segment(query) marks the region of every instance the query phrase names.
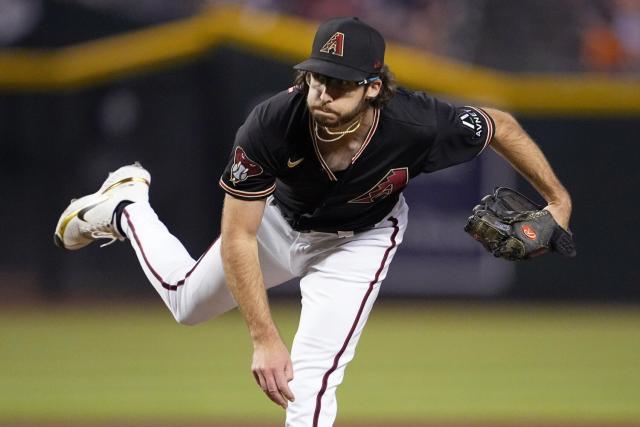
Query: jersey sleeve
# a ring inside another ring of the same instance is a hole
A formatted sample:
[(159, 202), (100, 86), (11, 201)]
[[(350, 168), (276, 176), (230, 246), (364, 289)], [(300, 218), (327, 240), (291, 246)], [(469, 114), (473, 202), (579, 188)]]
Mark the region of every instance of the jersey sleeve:
[(251, 113), (245, 122), (238, 130), (228, 163), (219, 181), (219, 185), (227, 193), (236, 198), (244, 200), (253, 200), (265, 198), (275, 191), (276, 181), (274, 168), (268, 148), (268, 135), (263, 131), (257, 106)]
[(445, 102), (433, 99), (436, 121), (436, 133), (431, 146), (423, 168), (423, 172), (432, 172), (471, 160), (480, 154), (493, 138), (495, 125), (491, 117), (481, 108), (471, 106), (457, 107)]

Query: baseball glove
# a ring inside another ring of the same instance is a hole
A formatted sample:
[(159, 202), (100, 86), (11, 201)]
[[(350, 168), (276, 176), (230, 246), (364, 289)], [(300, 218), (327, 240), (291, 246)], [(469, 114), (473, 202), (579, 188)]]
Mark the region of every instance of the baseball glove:
[(511, 260), (520, 260), (535, 257), (550, 251), (557, 252), (565, 256), (572, 257), (576, 256), (576, 251), (572, 233), (560, 227), (550, 213), (520, 193), (512, 189), (504, 187), (499, 187), (490, 195), (485, 196), (478, 205), (473, 208), (473, 214), (469, 219), (465, 227), (465, 231), (478, 241), (490, 252), (495, 256)]

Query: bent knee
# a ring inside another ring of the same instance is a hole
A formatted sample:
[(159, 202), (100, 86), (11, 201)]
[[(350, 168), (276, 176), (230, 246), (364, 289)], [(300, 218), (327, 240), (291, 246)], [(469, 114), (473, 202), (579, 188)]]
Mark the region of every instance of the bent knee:
[(175, 321), (176, 320), (178, 324), (188, 326), (193, 326), (198, 324), (202, 322), (189, 317), (175, 317)]
[(206, 319), (201, 316), (199, 316), (195, 313), (182, 313), (174, 313), (174, 317), (177, 323), (181, 325), (192, 326), (199, 324), (206, 320)]
[(182, 311), (173, 313), (176, 322), (182, 325), (193, 326), (199, 324), (217, 317), (220, 313), (201, 310), (193, 310), (189, 311)]
[(175, 319), (179, 324), (186, 325), (195, 325), (217, 317), (235, 307), (235, 303), (230, 297), (228, 301), (226, 298), (221, 301), (216, 301), (206, 300), (202, 301), (182, 300), (171, 306), (170, 309)]

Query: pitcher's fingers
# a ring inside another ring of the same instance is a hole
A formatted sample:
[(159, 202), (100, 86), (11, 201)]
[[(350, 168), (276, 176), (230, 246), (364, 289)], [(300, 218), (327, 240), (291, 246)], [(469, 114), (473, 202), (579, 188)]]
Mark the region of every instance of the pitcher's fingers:
[(265, 386), (263, 386), (263, 382), (261, 380), (260, 376), (256, 371), (252, 371), (252, 373), (257, 384), (263, 391), (265, 390)]
[(287, 405), (287, 402), (285, 398), (281, 393), (280, 389), (279, 389), (277, 381), (274, 377), (272, 372), (265, 373), (265, 378), (267, 386), (267, 392), (270, 399), (279, 405), (286, 409)]
[(260, 388), (266, 393), (267, 389), (267, 385), (266, 381), (264, 377), (260, 371), (253, 371), (254, 377)]
[(288, 382), (292, 381), (294, 378), (293, 369), (291, 360), (289, 360), (286, 365), (285, 368), (285, 375)]
[(286, 370), (277, 374), (275, 379), (276, 381), (277, 387), (280, 393), (289, 401), (294, 401), (294, 396), (288, 385), (288, 379), (287, 381)]

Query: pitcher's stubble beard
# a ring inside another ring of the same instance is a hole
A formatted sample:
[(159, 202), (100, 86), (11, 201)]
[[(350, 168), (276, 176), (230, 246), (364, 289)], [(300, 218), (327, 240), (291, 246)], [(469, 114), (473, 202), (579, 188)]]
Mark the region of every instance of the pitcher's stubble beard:
[(351, 122), (366, 110), (368, 107), (364, 94), (362, 98), (359, 102), (351, 111), (339, 115), (334, 111), (329, 109), (328, 111), (338, 116), (336, 120), (317, 112), (317, 110), (323, 111), (322, 107), (312, 107), (307, 103), (310, 112), (313, 118), (318, 125), (330, 128), (337, 128), (342, 126)]

